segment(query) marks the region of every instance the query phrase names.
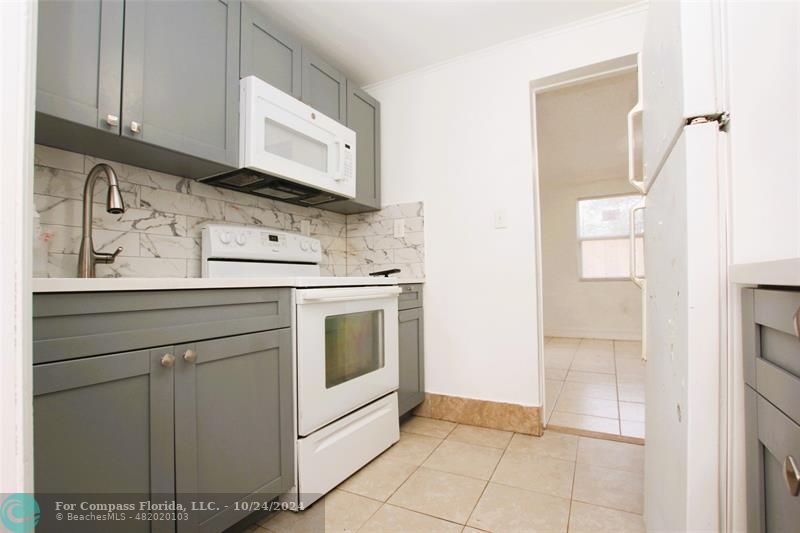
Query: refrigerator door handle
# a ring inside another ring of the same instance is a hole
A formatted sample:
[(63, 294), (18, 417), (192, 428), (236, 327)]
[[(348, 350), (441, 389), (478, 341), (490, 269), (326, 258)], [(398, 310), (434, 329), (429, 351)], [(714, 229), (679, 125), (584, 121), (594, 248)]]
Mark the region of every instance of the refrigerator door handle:
[(645, 279), (646, 278), (637, 276), (636, 243), (636, 229), (635, 224), (636, 212), (645, 209), (645, 197), (643, 196), (640, 202), (630, 209), (629, 217), (629, 256), (630, 278), (638, 287), (643, 288)]
[(635, 125), (637, 117), (641, 117), (643, 109), (641, 98), (630, 111), (627, 115), (627, 131), (628, 165), (628, 179), (633, 188), (646, 195), (645, 180), (643, 176), (641, 180), (636, 180), (636, 160)]

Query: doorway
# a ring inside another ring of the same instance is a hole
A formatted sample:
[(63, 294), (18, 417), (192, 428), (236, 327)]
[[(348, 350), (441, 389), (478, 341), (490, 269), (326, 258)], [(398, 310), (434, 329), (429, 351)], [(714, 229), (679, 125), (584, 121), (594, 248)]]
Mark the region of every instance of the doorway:
[(642, 290), (631, 277), (643, 278), (643, 225), (639, 211), (630, 212), (642, 201), (641, 193), (628, 181), (628, 112), (637, 104), (638, 82), (635, 56), (609, 65), (594, 65), (594, 72), (575, 72), (533, 87), (533, 100), (539, 229), (540, 288), (544, 386), (545, 424), (548, 428), (638, 442), (644, 441), (645, 394), (644, 389), (645, 363), (642, 356)]

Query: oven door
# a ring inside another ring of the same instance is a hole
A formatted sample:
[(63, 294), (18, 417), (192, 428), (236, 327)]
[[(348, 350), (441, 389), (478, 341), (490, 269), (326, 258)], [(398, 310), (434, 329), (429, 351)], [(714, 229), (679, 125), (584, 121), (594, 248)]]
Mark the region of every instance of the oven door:
[(298, 429), (300, 436), (307, 436), (317, 429), (398, 388), (398, 309), (397, 296), (400, 290), (397, 286), (301, 289), (296, 290), (297, 324)]

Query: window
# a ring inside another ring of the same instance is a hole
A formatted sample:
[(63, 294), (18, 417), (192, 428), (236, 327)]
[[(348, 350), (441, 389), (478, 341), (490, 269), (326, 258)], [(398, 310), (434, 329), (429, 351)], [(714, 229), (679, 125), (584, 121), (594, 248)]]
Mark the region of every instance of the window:
[[(605, 197), (581, 199), (577, 201), (577, 211), (580, 276), (581, 280), (626, 280), (630, 278), (629, 238), (630, 226), (630, 210), (641, 201), (641, 195), (621, 195)], [(643, 277), (643, 220), (641, 210), (636, 213), (635, 227), (636, 235), (635, 239), (637, 276)]]

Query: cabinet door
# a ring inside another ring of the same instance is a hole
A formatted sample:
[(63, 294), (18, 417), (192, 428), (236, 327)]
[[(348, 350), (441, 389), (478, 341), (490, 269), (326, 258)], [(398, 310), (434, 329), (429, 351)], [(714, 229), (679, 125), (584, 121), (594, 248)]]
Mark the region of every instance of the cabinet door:
[(346, 123), (346, 81), (344, 75), (329, 65), (307, 49), (302, 49), (302, 100), (307, 104), (326, 115), (342, 123)]
[(39, 2), (38, 13), (37, 85), (36, 111), (87, 126), (93, 127), (119, 134), (120, 98), (122, 74), (123, 0), (46, 0)]
[(235, 166), (238, 162), (238, 73), (240, 5), (238, 0), (218, 0), (199, 2), (140, 0), (125, 3), (124, 81), (122, 103), (122, 135), (213, 162)]
[(215, 532), (224, 530), (250, 513), (235, 509), (236, 502), (268, 500), (288, 490), (294, 483), (294, 435), (290, 328), (206, 341), (177, 347), (175, 381), (176, 486), (179, 500), (187, 504), (195, 498), (213, 500), (219, 510), (200, 511), (192, 514), (189, 521), (178, 523), (178, 531)]
[(399, 415), (403, 415), (424, 401), (424, 357), (423, 334), (423, 308), (415, 308), (399, 312), (399, 382), (398, 401)]
[[(173, 370), (161, 364), (162, 356), (172, 352), (170, 348), (117, 354), (38, 365), (33, 370), (34, 394), (34, 459), (36, 496), (43, 514), (36, 531), (64, 531), (65, 524), (48, 515), (53, 506), (51, 500), (63, 499), (75, 502), (105, 500), (130, 503), (144, 500), (171, 501), (174, 497)], [(130, 520), (115, 523), (114, 531), (174, 531), (174, 523), (167, 521), (149, 522)], [(76, 531), (108, 531), (108, 523), (81, 522)]]
[(299, 42), (272, 25), (265, 16), (252, 7), (248, 2), (242, 6), (241, 29), (241, 55), (240, 74), (242, 78), (253, 75), (296, 98), (301, 98), (301, 48)]

